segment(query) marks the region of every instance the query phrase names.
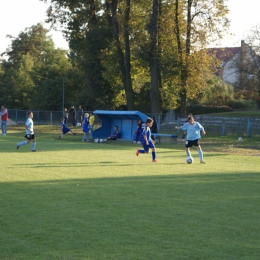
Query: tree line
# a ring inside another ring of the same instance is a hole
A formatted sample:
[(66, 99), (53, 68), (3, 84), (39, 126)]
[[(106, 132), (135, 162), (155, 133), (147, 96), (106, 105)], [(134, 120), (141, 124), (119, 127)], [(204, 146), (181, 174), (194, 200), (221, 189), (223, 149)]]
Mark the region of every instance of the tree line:
[(159, 113), (164, 110), (173, 109), (179, 107), (181, 114), (185, 114), (188, 102), (204, 100), (210, 95), (208, 90), (217, 85), (221, 97), (230, 95), (230, 88), (213, 77), (217, 63), (212, 57), (208, 56), (206, 46), (223, 36), (229, 24), (227, 17), (228, 11), (224, 0), (171, 0), (167, 1), (159, 0), (56, 0), (40, 0), (48, 3), (47, 22), (62, 31), (69, 44), (70, 50), (56, 49), (47, 29), (41, 24), (34, 25), (22, 32), (16, 37), (12, 37), (12, 43), (4, 54), (8, 58), (1, 61), (0, 72), (0, 101), (10, 107), (20, 109), (55, 110), (62, 110), (62, 79), (64, 79), (65, 101), (65, 106), (81, 104), (86, 110), (107, 109), (139, 110), (144, 112)]

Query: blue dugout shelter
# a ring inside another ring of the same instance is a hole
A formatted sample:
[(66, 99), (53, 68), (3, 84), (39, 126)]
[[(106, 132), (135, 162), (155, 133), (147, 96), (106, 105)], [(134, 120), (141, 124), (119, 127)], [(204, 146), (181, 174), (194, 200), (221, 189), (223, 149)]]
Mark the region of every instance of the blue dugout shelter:
[(111, 135), (114, 131), (114, 126), (116, 126), (117, 125), (121, 134), (121, 138), (127, 140), (132, 141), (135, 130), (136, 132), (137, 126), (137, 119), (141, 119), (144, 123), (148, 117), (148, 116), (138, 111), (117, 111), (101, 110), (97, 110), (92, 113), (100, 118), (101, 122), (101, 127), (93, 131), (93, 138), (106, 138)]

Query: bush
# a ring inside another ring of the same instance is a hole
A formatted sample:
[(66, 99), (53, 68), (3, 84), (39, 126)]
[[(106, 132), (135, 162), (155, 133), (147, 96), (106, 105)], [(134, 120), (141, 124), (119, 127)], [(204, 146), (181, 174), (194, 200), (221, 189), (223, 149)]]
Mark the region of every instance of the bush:
[(250, 100), (234, 100), (230, 101), (228, 105), (234, 109), (238, 109), (253, 110), (257, 109), (257, 105), (256, 101)]
[[(198, 115), (199, 114), (219, 113), (226, 112), (231, 112), (233, 111), (231, 107), (223, 106), (214, 106), (196, 105), (191, 105), (187, 107), (187, 114), (191, 113), (194, 114)], [(176, 115), (177, 114), (180, 114), (180, 110), (179, 108), (174, 111)]]

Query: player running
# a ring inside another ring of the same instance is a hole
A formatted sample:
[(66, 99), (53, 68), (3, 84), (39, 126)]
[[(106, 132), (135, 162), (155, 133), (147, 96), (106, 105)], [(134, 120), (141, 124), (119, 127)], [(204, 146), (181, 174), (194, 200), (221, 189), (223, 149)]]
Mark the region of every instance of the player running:
[(156, 152), (154, 143), (155, 143), (151, 138), (151, 132), (150, 127), (151, 127), (153, 123), (153, 119), (149, 118), (147, 118), (145, 126), (142, 133), (142, 144), (144, 149), (143, 150), (137, 149), (136, 152), (136, 156), (140, 155), (138, 154), (140, 153), (144, 153), (148, 154), (149, 152), (149, 148), (153, 149), (152, 150), (152, 162), (157, 162), (156, 157)]
[(25, 139), (26, 137), (27, 141), (22, 141), (24, 142), (17, 143), (16, 147), (17, 151), (21, 146), (31, 143), (30, 142), (32, 139), (32, 143), (31, 150), (32, 152), (36, 152), (35, 147), (36, 149), (36, 139), (34, 133), (34, 124), (32, 119), (33, 117), (33, 112), (31, 111), (30, 110), (27, 114), (28, 118), (25, 125), (26, 131)]

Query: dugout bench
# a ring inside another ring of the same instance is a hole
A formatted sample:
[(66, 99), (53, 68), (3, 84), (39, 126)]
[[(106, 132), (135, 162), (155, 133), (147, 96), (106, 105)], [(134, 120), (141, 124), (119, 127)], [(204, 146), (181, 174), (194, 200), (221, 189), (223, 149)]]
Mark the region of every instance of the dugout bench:
[(161, 143), (162, 136), (163, 137), (169, 137), (170, 144), (171, 143), (177, 143), (177, 140), (178, 136), (173, 134), (161, 134), (157, 133), (157, 134), (152, 133), (152, 136), (154, 136), (156, 141), (157, 139), (159, 144), (160, 143)]

